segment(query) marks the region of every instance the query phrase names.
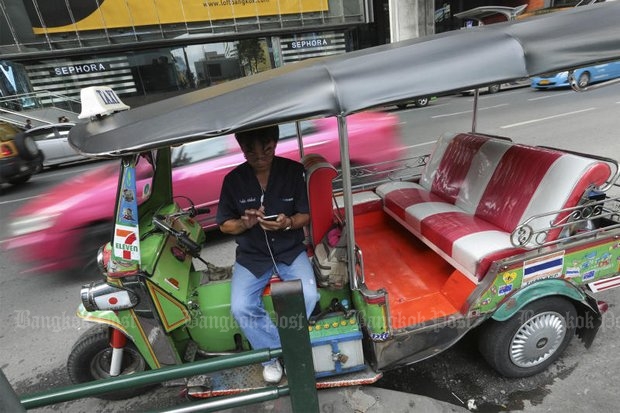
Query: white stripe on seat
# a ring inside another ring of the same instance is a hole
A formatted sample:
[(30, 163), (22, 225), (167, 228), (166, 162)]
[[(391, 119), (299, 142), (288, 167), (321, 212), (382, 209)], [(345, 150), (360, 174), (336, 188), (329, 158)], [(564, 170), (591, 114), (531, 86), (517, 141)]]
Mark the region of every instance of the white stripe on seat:
[(452, 252), (451, 256), (468, 270), (471, 274), (475, 274), (477, 263), (486, 256), (492, 253), (508, 248), (514, 248), (510, 240), (510, 234), (499, 230), (492, 230), (479, 232), (467, 235), (460, 238), (453, 243)]
[(407, 207), (405, 210), (406, 222), (412, 226), (416, 231), (421, 232), (421, 228), (420, 224), (423, 219), (429, 216), (441, 213), (450, 212), (457, 212), (464, 213), (461, 209), (454, 205), (443, 202), (423, 202)]

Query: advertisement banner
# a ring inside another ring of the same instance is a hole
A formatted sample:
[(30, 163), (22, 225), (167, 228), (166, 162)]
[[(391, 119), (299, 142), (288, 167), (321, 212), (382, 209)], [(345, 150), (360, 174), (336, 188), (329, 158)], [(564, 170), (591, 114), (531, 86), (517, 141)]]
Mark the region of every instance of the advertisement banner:
[(315, 12), (328, 10), (328, 0), (154, 0), (150, 1), (138, 0), (24, 0), (35, 34), (53, 33), (120, 28), (130, 28), (139, 26), (160, 25), (183, 23), (202, 22), (253, 17)]

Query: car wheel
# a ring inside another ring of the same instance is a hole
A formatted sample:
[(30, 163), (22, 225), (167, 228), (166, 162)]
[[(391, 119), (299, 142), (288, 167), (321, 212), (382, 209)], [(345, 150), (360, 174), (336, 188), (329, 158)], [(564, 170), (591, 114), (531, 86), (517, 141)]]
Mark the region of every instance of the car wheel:
[(419, 98), (415, 100), (415, 106), (420, 107), (424, 107), (428, 105), (430, 99), (427, 97), (422, 97), (424, 98)]
[[(112, 352), (112, 348), (109, 343), (110, 339), (109, 332), (110, 327), (103, 324), (97, 324), (86, 331), (72, 347), (67, 363), (67, 369), (70, 378), (74, 385), (111, 377), (109, 373)], [(123, 357), (121, 369), (121, 375), (127, 375), (147, 370), (148, 366), (145, 360), (132, 342), (128, 339), (123, 351)], [(144, 393), (157, 385), (150, 385), (141, 387), (119, 390), (96, 397), (107, 400), (120, 400), (136, 396)]]
[(579, 77), (577, 82), (579, 87), (582, 88), (586, 87), (589, 85), (590, 81), (590, 76), (589, 72), (583, 72)]
[(502, 322), (490, 320), (485, 324), (479, 338), (479, 350), (487, 362), (497, 371), (505, 377), (526, 377), (542, 372), (559, 357), (568, 345), (575, 333), (577, 313), (573, 304), (564, 298), (558, 297), (550, 297), (535, 301), (527, 305), (506, 321)]
[(20, 133), (14, 136), (14, 142), (19, 153), (22, 158), (26, 160), (32, 160), (36, 159), (39, 155), (39, 150), (37, 144), (31, 136), (28, 136), (23, 133)]
[(28, 181), (31, 177), (31, 175), (24, 175), (22, 176), (10, 178), (8, 180), (9, 183), (13, 185), (19, 185), (24, 183)]
[(489, 86), (488, 87), (488, 92), (489, 94), (493, 94), (499, 92), (501, 88), (501, 85), (499, 84), (494, 84)]

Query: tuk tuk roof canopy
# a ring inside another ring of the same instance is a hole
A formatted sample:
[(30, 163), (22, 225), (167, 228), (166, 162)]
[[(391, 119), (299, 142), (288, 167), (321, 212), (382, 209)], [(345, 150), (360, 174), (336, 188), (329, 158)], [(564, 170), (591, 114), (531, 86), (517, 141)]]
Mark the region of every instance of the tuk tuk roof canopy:
[(96, 156), (116, 156), (279, 123), (315, 117), (345, 116), (353, 113), (409, 100), (413, 98), (447, 93), (620, 59), (620, 2), (607, 2), (515, 21), (482, 26), (398, 42), (325, 58), (307, 60), (150, 104), (77, 125), (71, 129), (69, 141), (81, 153)]

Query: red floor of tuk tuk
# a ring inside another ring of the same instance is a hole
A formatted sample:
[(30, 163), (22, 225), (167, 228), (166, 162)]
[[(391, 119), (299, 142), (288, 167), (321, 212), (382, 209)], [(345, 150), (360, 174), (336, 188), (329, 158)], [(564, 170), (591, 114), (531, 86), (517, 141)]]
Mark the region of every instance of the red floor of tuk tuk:
[(365, 282), (369, 289), (376, 290), (382, 288), (388, 291), (388, 299), (392, 328), (398, 329), (457, 313), (475, 286), (473, 283), (422, 242), (382, 211), (375, 211), (355, 216), (355, 232), (356, 242), (362, 250), (364, 262)]

